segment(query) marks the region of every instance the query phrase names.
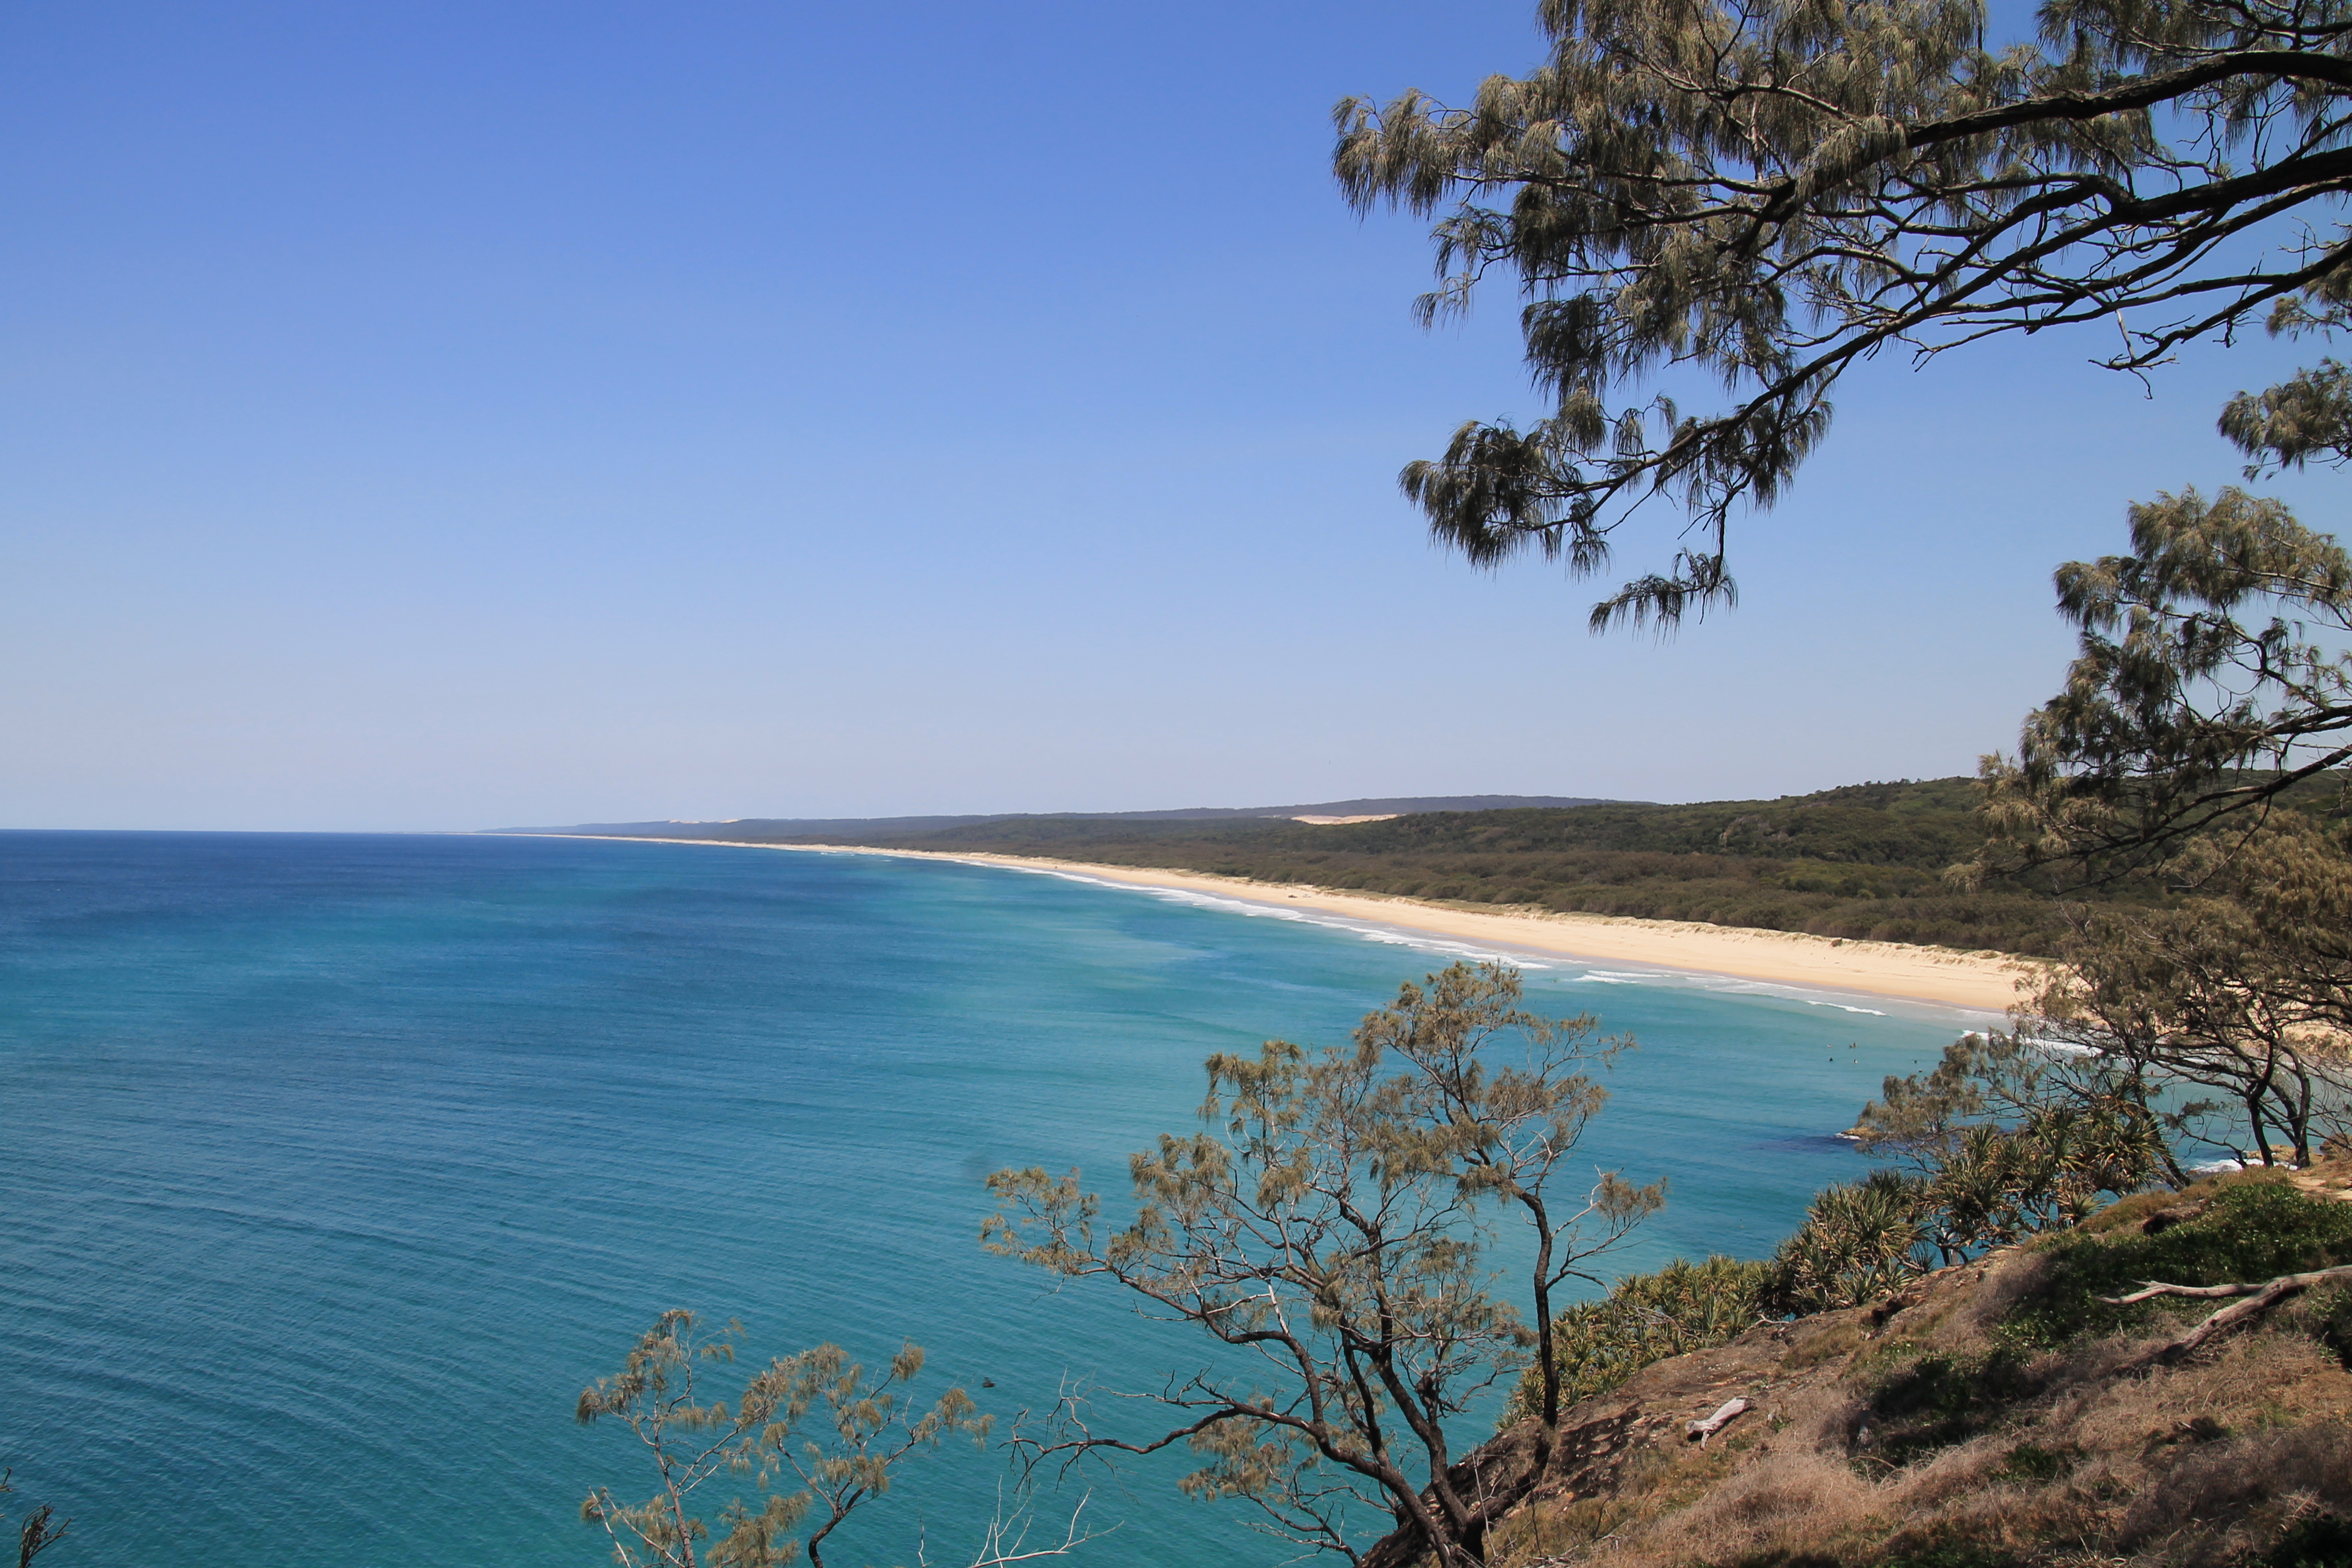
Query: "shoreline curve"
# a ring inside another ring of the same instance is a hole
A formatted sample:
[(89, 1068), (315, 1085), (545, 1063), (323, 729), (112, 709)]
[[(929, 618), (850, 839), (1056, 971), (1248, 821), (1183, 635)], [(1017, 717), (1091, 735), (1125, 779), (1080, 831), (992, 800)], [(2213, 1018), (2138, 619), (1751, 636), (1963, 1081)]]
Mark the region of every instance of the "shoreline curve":
[(1282, 909), (1309, 910), (1429, 935), (1525, 949), (1552, 956), (1649, 964), (1667, 969), (2000, 1013), (2021, 1002), (2047, 967), (2020, 955), (1679, 921), (1545, 910), (1518, 906), (1490, 912), (1406, 898), (1208, 874), (980, 852), (926, 851), (892, 847), (574, 834), (505, 835), (892, 857), (1064, 873), (1129, 886), (1202, 893)]

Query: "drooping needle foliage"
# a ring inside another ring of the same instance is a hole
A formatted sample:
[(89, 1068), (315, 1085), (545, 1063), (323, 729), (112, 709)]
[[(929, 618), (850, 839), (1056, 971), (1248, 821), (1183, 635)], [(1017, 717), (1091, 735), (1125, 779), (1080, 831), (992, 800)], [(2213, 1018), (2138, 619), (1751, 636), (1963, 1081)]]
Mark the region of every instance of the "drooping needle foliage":
[[(710, 1332), (688, 1310), (667, 1311), (640, 1338), (619, 1372), (582, 1393), (576, 1413), (583, 1426), (610, 1418), (625, 1423), (646, 1449), (656, 1475), (654, 1494), (642, 1503), (626, 1503), (600, 1485), (582, 1502), (582, 1517), (605, 1530), (620, 1568), (780, 1568), (805, 1552), (814, 1568), (823, 1568), (823, 1543), (858, 1507), (889, 1491), (894, 1474), (912, 1455), (960, 1435), (984, 1440), (991, 1426), (961, 1388), (949, 1388), (927, 1410), (910, 1401), (907, 1391), (926, 1359), (920, 1347), (908, 1343), (877, 1376), (830, 1344), (772, 1361), (746, 1378), (734, 1407), (697, 1387), (733, 1358), (740, 1324)], [(719, 1510), (716, 1540), (695, 1493), (730, 1478), (753, 1489), (754, 1501), (733, 1496)]]
[(2173, 897), (2158, 906), (2079, 905), (2054, 970), (2028, 1010), (2031, 1030), (2126, 1065), (2151, 1097), (2209, 1113), (2190, 1129), (2254, 1161), (2308, 1163), (2326, 1136), (2352, 1124), (2352, 829), (2346, 821), (2345, 767), (2352, 751), (2352, 557), (2274, 502), (2228, 489), (2210, 502), (2192, 490), (2131, 508), (2131, 552), (2063, 566), (2056, 575), (2061, 610), (2080, 628), (2080, 650), (2061, 693), (2028, 718), (2016, 756), (1985, 761), (1993, 837), (1978, 862), (2008, 870), (2036, 865), (2084, 883), (2132, 876), (2160, 878)]
[[(2332, 208), (2352, 184), (2352, 6), (2344, 0), (2046, 0), (2038, 41), (1991, 49), (1977, 0), (1542, 0), (1549, 58), (1527, 77), (1490, 76), (1469, 106), (1446, 109), (1419, 93), (1339, 104), (1335, 173), (1349, 201), (1434, 215), (1439, 287), (1421, 301), (1425, 320), (1461, 309), (1498, 271), (1520, 286), (1525, 359), (1550, 409), (1524, 430), (1507, 421), (1462, 425), (1442, 458), (1409, 465), (1402, 481), (1439, 537), (1485, 563), (1534, 546), (1585, 573), (1605, 565), (1613, 531), (1643, 499), (1662, 493), (1694, 520), (1669, 565), (1637, 575), (1594, 608), (1593, 624), (1676, 618), (1732, 598), (1726, 536), (1735, 508), (1772, 503), (1826, 432), (1839, 375), (1885, 350), (1925, 357), (2000, 333), (2099, 323), (2113, 368), (2146, 372), (2191, 340), (2228, 332), (2277, 304), (2276, 327), (2324, 325), (2351, 248)], [(2232, 407), (2233, 434), (2278, 462), (2344, 449), (2345, 374), (2328, 364)], [(1677, 366), (1725, 389), (1723, 407), (1687, 414), (1656, 393), (1657, 377)]]

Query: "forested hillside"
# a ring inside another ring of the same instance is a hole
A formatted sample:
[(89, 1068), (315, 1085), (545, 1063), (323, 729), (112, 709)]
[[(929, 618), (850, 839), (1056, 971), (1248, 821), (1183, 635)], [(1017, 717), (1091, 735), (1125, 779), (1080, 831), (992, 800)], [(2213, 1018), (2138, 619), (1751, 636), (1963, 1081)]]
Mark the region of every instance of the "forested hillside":
[[(846, 824), (831, 833), (782, 831), (793, 823), (649, 824), (559, 830), (632, 837), (706, 837), (740, 842), (824, 844), (1049, 858), (1200, 872), (1443, 901), (1505, 905), (2047, 954), (2064, 927), (2057, 880), (1993, 879), (1974, 891), (1949, 886), (1944, 872), (1972, 857), (1985, 838), (1977, 780), (1953, 778), (1858, 784), (1780, 799), (1671, 805), (1599, 803), (1572, 807), (1427, 812), (1372, 822), (1319, 826), (1286, 820), (1020, 816), (908, 831), (903, 819)], [(2304, 782), (2277, 803), (2332, 816), (2343, 810), (2346, 780), (2331, 773)], [(2075, 879), (2069, 899), (2145, 905), (2163, 899), (2159, 884), (2129, 880), (2083, 889)]]
[(2012, 883), (1965, 893), (1944, 886), (1943, 870), (1970, 856), (1982, 839), (1974, 780), (1957, 779), (1851, 785), (1802, 796), (1674, 805), (1604, 804), (1566, 809), (1428, 813), (1363, 824), (1318, 826), (1285, 822), (1216, 824), (1030, 817), (899, 837), (831, 840), (946, 851), (982, 851), (1173, 868), (1420, 898), (1805, 931), (1816, 934), (2046, 952), (2059, 931), (2059, 913), (2047, 893)]

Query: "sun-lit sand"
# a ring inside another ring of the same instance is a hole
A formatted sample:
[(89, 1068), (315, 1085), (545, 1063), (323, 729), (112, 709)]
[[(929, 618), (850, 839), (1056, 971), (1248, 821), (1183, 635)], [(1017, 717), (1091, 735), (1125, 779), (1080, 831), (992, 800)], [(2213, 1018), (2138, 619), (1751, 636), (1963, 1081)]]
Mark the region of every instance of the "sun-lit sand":
[[(1619, 963), (1631, 963), (2001, 1012), (2021, 1000), (2020, 984), (2031, 984), (2040, 966), (2012, 955), (1685, 922), (1521, 910), (1489, 911), (1417, 900), (1194, 873), (982, 853), (948, 853), (824, 846), (736, 844), (731, 847), (895, 856), (1071, 873), (1126, 885), (1185, 890), (1322, 913), (1477, 943)], [(699, 844), (730, 843), (705, 839), (650, 839), (631, 841)]]

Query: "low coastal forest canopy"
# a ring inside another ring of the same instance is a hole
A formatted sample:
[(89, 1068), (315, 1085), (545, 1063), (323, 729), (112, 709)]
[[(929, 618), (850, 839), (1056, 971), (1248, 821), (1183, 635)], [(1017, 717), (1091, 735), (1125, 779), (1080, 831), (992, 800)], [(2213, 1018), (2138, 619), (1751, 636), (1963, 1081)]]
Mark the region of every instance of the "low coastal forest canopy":
[(1855, 785), (1789, 799), (1680, 805), (1600, 805), (1562, 810), (1429, 814), (1340, 826), (1129, 824), (1112, 829), (1054, 817), (991, 825), (907, 840), (906, 847), (1054, 856), (1119, 865), (1166, 868), (1465, 903), (1542, 907), (1556, 911), (1694, 921), (1819, 934), (2042, 952), (2058, 933), (2049, 900), (2015, 884), (1954, 892), (1941, 886), (1943, 869), (1971, 856), (1984, 838), (1972, 780)]
[[(767, 834), (755, 824), (664, 825), (659, 837), (701, 835), (746, 841), (825, 843), (1066, 858), (1121, 866), (1170, 868), (1474, 904), (1541, 907), (1555, 911), (1695, 921), (1845, 938), (1924, 942), (2041, 954), (2054, 952), (2065, 925), (2045, 881), (2028, 872), (1997, 874), (1972, 889), (1946, 886), (1946, 869), (1977, 856), (1986, 842), (1982, 786), (1969, 778), (1858, 784), (1781, 799), (1679, 805), (1601, 804), (1568, 808), (1427, 813), (1363, 823), (1316, 826), (1285, 820), (1194, 822), (1038, 816), (1005, 819), (906, 837)], [(2103, 900), (2160, 899), (2161, 884), (2143, 879), (2091, 890)]]

